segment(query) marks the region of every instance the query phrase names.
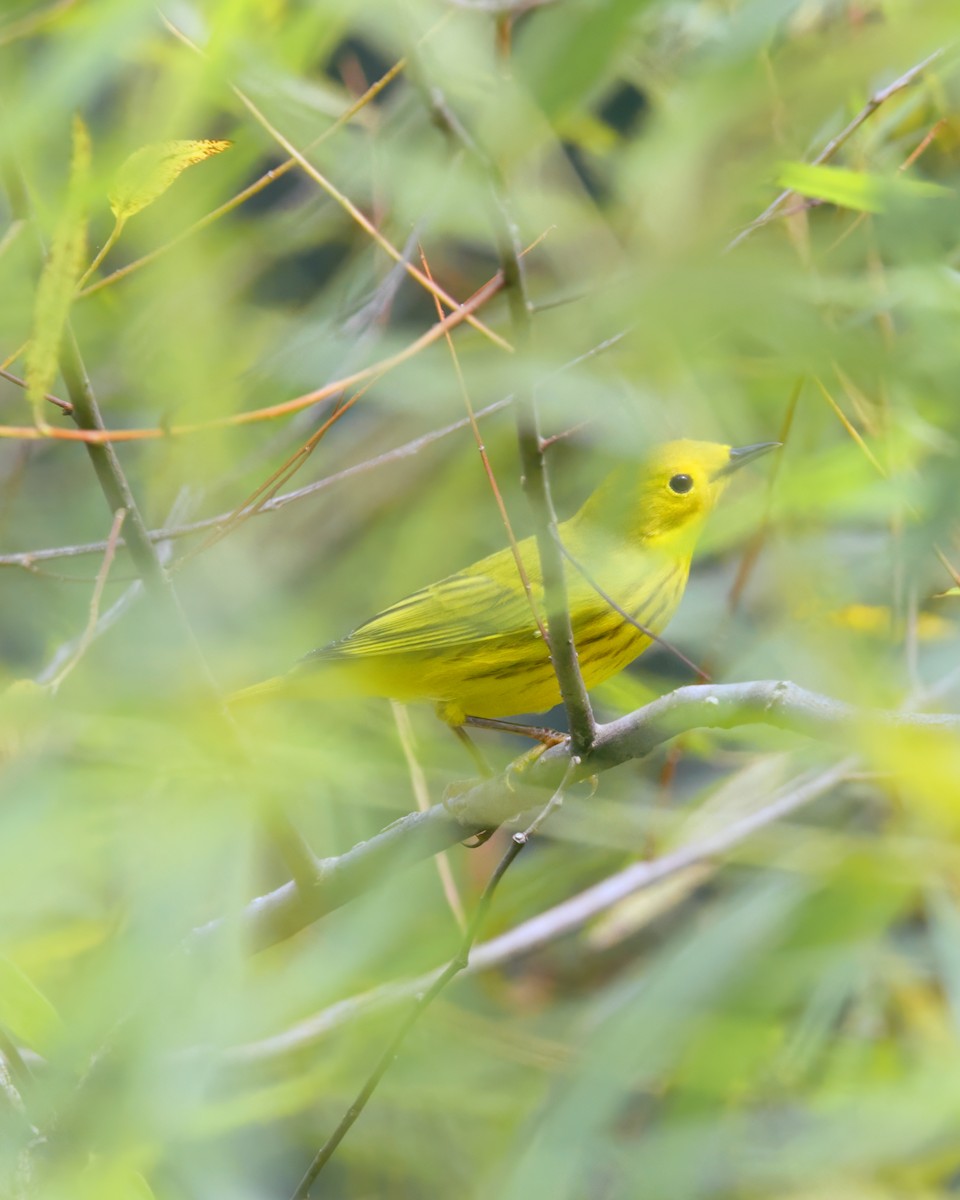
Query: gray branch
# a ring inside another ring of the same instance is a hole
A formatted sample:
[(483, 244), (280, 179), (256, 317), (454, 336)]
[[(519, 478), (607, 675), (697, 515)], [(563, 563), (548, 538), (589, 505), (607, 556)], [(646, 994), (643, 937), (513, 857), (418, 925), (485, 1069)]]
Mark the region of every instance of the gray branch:
[[(482, 829), (509, 821), (543, 803), (542, 790), (554, 790), (570, 768), (570, 749), (563, 744), (549, 750), (533, 763), (513, 764), (502, 776), (486, 780), (446, 804), (409, 814), (344, 854), (318, 861), (315, 879), (301, 890), (291, 882), (251, 902), (240, 918), (249, 946), (258, 950), (283, 941), (397, 871), (420, 861)], [(846, 744), (855, 738), (892, 729), (930, 729), (960, 735), (960, 715), (863, 710), (783, 681), (754, 681), (741, 683), (689, 686), (676, 690), (618, 720), (598, 727), (594, 747), (572, 774), (571, 780), (583, 779), (633, 759), (641, 758), (682, 733), (703, 728), (729, 729), (758, 723), (832, 744)], [(189, 946), (196, 952), (213, 940), (224, 922), (217, 920), (193, 932)]]
[[(586, 686), (583, 680), (573, 634), (563, 559), (557, 536), (557, 518), (553, 503), (535, 387), (525, 386), (518, 391), (516, 405), (517, 429), (523, 488), (531, 510), (541, 573), (547, 628), (536, 618), (546, 641), (567, 718), (575, 753), (581, 756), (591, 747), (597, 728)], [(532, 309), (527, 290), (522, 251), (505, 178), (499, 169), (457, 117), (440, 90), (427, 82), (416, 48), (410, 50), (412, 80), (418, 85), (435, 123), (453, 147), (463, 151), (485, 181), (490, 193), (490, 214), (510, 311), (515, 348), (521, 356), (530, 350)], [(527, 579), (518, 561), (518, 570), (529, 594)]]
[[(729, 852), (763, 828), (789, 816), (824, 795), (844, 779), (854, 760), (848, 759), (827, 768), (813, 772), (782, 787), (769, 802), (714, 833), (650, 860), (637, 862), (500, 935), (475, 947), (465, 971), (472, 975), (525, 956), (577, 930), (631, 896)], [(240, 1066), (270, 1061), (309, 1048), (355, 1018), (388, 1009), (429, 989), (444, 968), (438, 968), (414, 978), (385, 984), (335, 1003), (283, 1032), (224, 1052), (223, 1065)]]

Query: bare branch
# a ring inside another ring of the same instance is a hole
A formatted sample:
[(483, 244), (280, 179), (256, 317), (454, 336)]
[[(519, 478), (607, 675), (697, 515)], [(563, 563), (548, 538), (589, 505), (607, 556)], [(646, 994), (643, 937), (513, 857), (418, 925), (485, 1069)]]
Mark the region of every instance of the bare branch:
[[(320, 860), (311, 888), (299, 891), (291, 882), (251, 902), (240, 919), (250, 947), (258, 950), (282, 941), (379, 883), (388, 874), (406, 868), (473, 833), (513, 819), (520, 810), (532, 810), (542, 789), (553, 790), (569, 769), (570, 749), (564, 744), (548, 750), (532, 763), (514, 764), (507, 772), (423, 813), (411, 813), (340, 856)], [(691, 730), (706, 728), (728, 729), (760, 723), (830, 743), (844, 743), (870, 729), (922, 729), (960, 734), (960, 714), (932, 714), (862, 709), (779, 680), (751, 682), (692, 686), (678, 689), (616, 721), (598, 727), (594, 747), (577, 768), (572, 780), (582, 779), (630, 760), (644, 757), (669, 740)], [(195, 931), (189, 944), (198, 949), (216, 935), (223, 922), (215, 921)]]
[[(626, 868), (474, 949), (465, 973), (474, 975), (524, 956), (574, 932), (629, 897), (680, 874), (701, 863), (729, 853), (761, 829), (796, 812), (826, 794), (846, 777), (852, 760), (847, 760), (789, 783), (768, 802), (714, 834), (689, 843), (655, 859), (632, 863)], [(385, 984), (336, 1003), (283, 1032), (227, 1051), (222, 1060), (225, 1065), (251, 1065), (305, 1050), (354, 1019), (375, 1012), (381, 1012), (429, 988), (444, 968), (437, 968), (413, 979)]]
[(600, 727), (596, 747), (586, 764), (594, 770), (613, 766), (632, 758), (643, 757), (671, 738), (695, 728), (730, 728), (751, 724), (765, 724), (829, 743), (845, 743), (854, 734), (868, 728), (920, 728), (960, 733), (960, 714), (907, 713), (889, 710), (866, 710), (810, 691), (786, 681), (755, 681), (714, 685), (696, 685), (680, 688), (620, 719)]
[[(73, 407), (71, 403), (49, 393), (44, 393), (44, 399), (58, 407), (66, 414), (72, 413)], [(25, 380), (3, 368), (0, 368), (0, 377), (20, 388), (26, 391), (27, 385)]]
[[(581, 756), (589, 751), (597, 728), (579, 665), (569, 610), (563, 557), (556, 539), (557, 521), (550, 489), (535, 389), (526, 387), (516, 398), (517, 426), (524, 490), (531, 506), (542, 577), (548, 632), (548, 647), (567, 716), (573, 752)], [(504, 180), (495, 164), (489, 159), (449, 107), (441, 91), (424, 83), (419, 69), (413, 74), (438, 127), (473, 162), (486, 180), (490, 190), (492, 219), (511, 316), (516, 350), (522, 352), (530, 345), (531, 313), (518, 234)]]

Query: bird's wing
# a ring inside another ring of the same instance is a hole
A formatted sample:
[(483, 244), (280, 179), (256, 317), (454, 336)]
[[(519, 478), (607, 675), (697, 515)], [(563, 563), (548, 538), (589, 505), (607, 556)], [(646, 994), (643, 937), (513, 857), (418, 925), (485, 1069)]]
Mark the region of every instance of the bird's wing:
[[(533, 630), (535, 625), (529, 601), (517, 577), (504, 584), (483, 571), (472, 568), (417, 591), (369, 620), (344, 638), (308, 655), (307, 659), (333, 659), (446, 648)], [(534, 582), (534, 594), (539, 604), (541, 588)]]

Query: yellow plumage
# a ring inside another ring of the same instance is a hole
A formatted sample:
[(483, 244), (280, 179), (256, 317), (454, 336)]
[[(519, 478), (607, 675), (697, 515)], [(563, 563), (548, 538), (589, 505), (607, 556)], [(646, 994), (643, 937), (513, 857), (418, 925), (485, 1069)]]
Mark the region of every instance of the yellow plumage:
[[(397, 602), (337, 641), (310, 654), (289, 674), (236, 694), (241, 700), (279, 691), (333, 695), (345, 689), (406, 701), (432, 701), (445, 722), (460, 726), (466, 717), (493, 717), (548, 710), (561, 698), (549, 654), (522, 584), (513, 553), (508, 547)], [(683, 596), (697, 535), (735, 468), (777, 444), (772, 442), (736, 450), (714, 443), (675, 441), (658, 448), (642, 466), (618, 469), (558, 531), (568, 555), (565, 565), (569, 610), (581, 670), (588, 689), (620, 671), (649, 645), (651, 638), (625, 618), (618, 608), (654, 634), (662, 632)], [(542, 581), (536, 543), (528, 537), (518, 547), (539, 614), (543, 614)]]

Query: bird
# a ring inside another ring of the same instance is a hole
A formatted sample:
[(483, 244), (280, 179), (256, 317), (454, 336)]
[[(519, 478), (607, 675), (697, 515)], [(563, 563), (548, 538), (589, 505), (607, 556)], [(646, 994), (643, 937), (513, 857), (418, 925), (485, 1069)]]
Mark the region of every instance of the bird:
[[(546, 712), (561, 701), (560, 689), (545, 636), (544, 593), (538, 545), (532, 536), (496, 552), (392, 604), (339, 639), (307, 654), (287, 673), (233, 693), (231, 702), (244, 702), (276, 694), (330, 696), (357, 692), (403, 702), (430, 701), (441, 719), (460, 733), (466, 724), (493, 724), (510, 715)], [(638, 463), (620, 466), (600, 484), (575, 514), (557, 526), (557, 538), (562, 551), (569, 613), (580, 670), (588, 690), (620, 672), (660, 635), (676, 611), (686, 587), (695, 545), (705, 522), (736, 469), (781, 445), (778, 441), (739, 446), (683, 439), (656, 446)]]

